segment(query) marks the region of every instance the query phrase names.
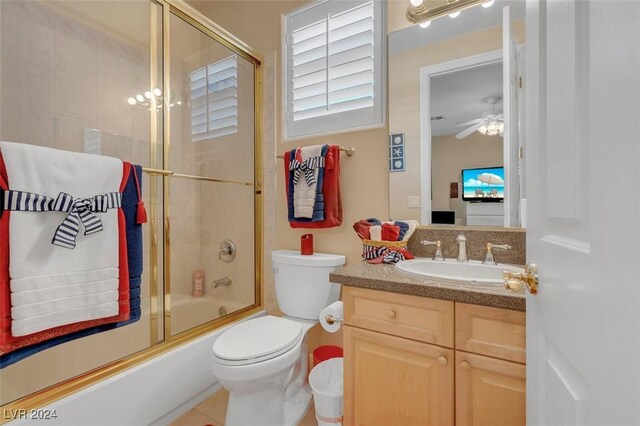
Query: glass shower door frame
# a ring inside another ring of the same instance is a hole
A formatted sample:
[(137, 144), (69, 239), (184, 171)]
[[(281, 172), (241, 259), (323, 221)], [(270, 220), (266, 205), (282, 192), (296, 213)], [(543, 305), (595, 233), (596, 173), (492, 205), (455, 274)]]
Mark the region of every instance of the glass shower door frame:
[[(249, 184), (253, 186), (254, 214), (254, 303), (237, 311), (172, 336), (170, 326), (171, 305), (170, 258), (171, 241), (170, 237), (169, 186), (171, 177), (230, 183), (236, 182), (198, 176), (182, 175), (169, 170), (170, 118), (169, 97), (165, 95), (162, 115), (150, 113), (150, 167), (144, 169), (150, 190), (150, 198), (147, 203), (149, 212), (150, 240), (148, 247), (150, 255), (151, 322), (150, 326), (151, 347), (31, 394), (0, 407), (5, 412), (12, 410), (29, 410), (42, 407), (175, 348), (234, 321), (262, 310), (263, 256), (263, 208), (262, 185), (263, 178), (262, 107), (262, 57), (247, 45), (214, 23), (208, 18), (181, 0), (148, 0), (157, 7), (152, 7), (150, 13), (150, 81), (151, 87), (158, 87), (161, 80), (163, 93), (170, 93), (171, 72), (170, 67), (170, 30), (169, 21), (172, 13), (254, 65), (254, 182)], [(0, 425), (10, 420), (1, 416)], [(162, 148), (162, 160), (158, 153)], [(163, 189), (158, 188), (161, 180)]]

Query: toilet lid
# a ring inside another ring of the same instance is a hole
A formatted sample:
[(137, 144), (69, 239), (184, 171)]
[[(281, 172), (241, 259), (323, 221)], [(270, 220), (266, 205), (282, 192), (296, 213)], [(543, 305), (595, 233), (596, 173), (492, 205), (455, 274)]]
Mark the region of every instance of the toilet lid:
[(271, 316), (264, 316), (240, 323), (223, 332), (213, 345), (213, 353), (218, 362), (228, 365), (244, 365), (264, 361), (275, 357), (289, 350), (298, 343), (302, 334), (302, 324), (283, 318)]

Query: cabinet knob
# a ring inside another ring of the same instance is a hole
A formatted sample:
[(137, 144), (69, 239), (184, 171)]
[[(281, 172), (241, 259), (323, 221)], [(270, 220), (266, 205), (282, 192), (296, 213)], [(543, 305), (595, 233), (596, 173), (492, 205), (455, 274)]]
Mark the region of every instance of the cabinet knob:
[(460, 364), (461, 368), (465, 370), (469, 370), (471, 367), (470, 363), (467, 361), (462, 361)]
[(394, 309), (390, 309), (387, 314), (390, 319), (395, 319), (397, 315), (396, 311)]
[(446, 357), (442, 355), (440, 356), (438, 356), (437, 361), (444, 366), (446, 366), (448, 363), (448, 361)]

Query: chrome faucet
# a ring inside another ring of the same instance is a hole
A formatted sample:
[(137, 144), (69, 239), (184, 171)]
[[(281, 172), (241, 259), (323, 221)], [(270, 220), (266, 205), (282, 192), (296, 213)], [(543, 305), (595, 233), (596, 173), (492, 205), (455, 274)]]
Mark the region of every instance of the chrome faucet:
[(482, 264), (489, 265), (497, 265), (497, 263), (494, 258), (492, 251), (492, 248), (506, 250), (510, 250), (511, 246), (506, 244), (498, 245), (493, 244), (488, 242), (486, 246), (487, 250), (484, 260), (483, 260)]
[(457, 236), (456, 240), (458, 243), (458, 254), (457, 261), (462, 263), (467, 262), (468, 262), (468, 259), (466, 249), (466, 241), (467, 241), (466, 237), (462, 234), (461, 234)]
[(421, 244), (426, 246), (429, 245), (434, 245), (436, 246), (436, 250), (434, 255), (431, 260), (438, 261), (445, 261), (445, 259), (442, 253), (441, 246), (441, 242), (440, 240), (434, 241), (421, 240)]
[(229, 276), (225, 276), (225, 277), (215, 280), (213, 282), (211, 286), (215, 289), (216, 288), (224, 286), (229, 286), (233, 283)]

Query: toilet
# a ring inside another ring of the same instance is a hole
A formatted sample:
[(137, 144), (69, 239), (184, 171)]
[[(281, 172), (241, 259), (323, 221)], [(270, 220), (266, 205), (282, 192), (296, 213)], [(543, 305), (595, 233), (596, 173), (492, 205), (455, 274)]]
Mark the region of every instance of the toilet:
[(345, 263), (345, 257), (341, 255), (318, 253), (311, 255), (301, 255), (299, 251), (278, 250), (271, 253), (272, 269), (275, 278), (276, 300), (285, 317), (265, 316), (256, 318), (236, 324), (223, 332), (213, 345), (212, 372), (230, 393), (225, 422), (225, 426), (250, 425), (272, 426), (297, 425), (307, 411), (311, 398), (311, 391), (307, 381), (308, 352), (306, 342), (306, 332), (318, 323), (320, 310), (339, 299), (340, 285), (329, 282), (329, 273)]

